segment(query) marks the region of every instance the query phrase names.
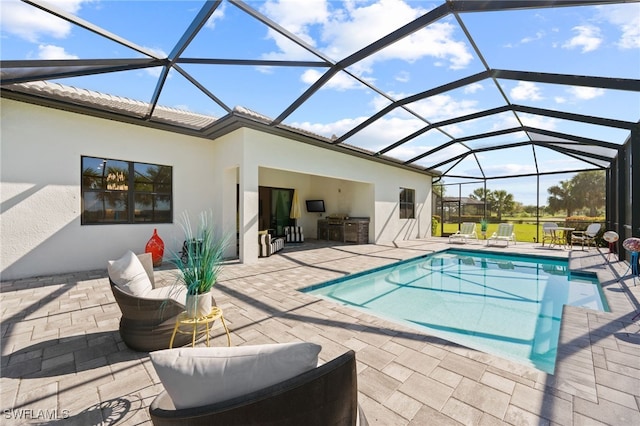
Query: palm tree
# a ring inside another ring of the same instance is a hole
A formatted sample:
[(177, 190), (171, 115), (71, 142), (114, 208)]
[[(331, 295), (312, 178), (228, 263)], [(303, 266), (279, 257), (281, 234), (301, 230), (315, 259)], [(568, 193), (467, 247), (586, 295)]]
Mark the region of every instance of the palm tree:
[(167, 189), (171, 182), (171, 168), (164, 166), (160, 166), (141, 164), (135, 170), (136, 209), (146, 206), (151, 206), (151, 220), (159, 220), (156, 216), (156, 209), (159, 202), (169, 202), (169, 197)]
[(498, 221), (501, 221), (503, 212), (508, 212), (513, 210), (515, 204), (513, 194), (508, 193), (504, 190), (496, 190), (488, 194), (488, 198), (492, 206), (496, 209)]
[(558, 186), (549, 187), (547, 190), (550, 195), (548, 198), (548, 209), (552, 214), (560, 210), (566, 210), (567, 216), (571, 216), (576, 205), (575, 199), (573, 193), (573, 181), (560, 181)]
[(471, 199), (479, 200), (483, 201), (488, 198), (491, 193), (491, 190), (486, 189), (485, 193), (485, 189), (481, 187), (474, 190), (472, 194), (469, 195)]
[(489, 203), (490, 196), (492, 191), (481, 187), (475, 189), (469, 196), (471, 199), (478, 200), (485, 202), (485, 205), (488, 211), (485, 212), (485, 215), (490, 216), (491, 214), (491, 207)]

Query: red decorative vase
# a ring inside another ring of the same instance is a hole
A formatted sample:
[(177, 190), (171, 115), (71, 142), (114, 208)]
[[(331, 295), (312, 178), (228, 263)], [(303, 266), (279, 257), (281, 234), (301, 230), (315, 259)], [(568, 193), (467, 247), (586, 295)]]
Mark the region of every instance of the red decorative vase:
[(145, 249), (145, 253), (151, 253), (152, 255), (153, 267), (161, 266), (163, 257), (164, 249), (164, 242), (157, 233), (157, 229), (155, 228), (152, 236), (147, 243)]

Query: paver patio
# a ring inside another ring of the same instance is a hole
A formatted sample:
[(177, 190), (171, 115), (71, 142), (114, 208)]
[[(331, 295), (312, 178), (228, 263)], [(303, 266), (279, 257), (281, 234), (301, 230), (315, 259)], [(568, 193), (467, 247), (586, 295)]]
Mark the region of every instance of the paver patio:
[[(626, 263), (614, 261), (607, 265), (606, 252), (548, 249), (536, 244), (519, 243), (505, 249), (470, 243), (461, 248), (570, 257), (570, 269), (597, 271), (612, 312), (605, 313), (574, 307), (564, 307), (556, 371), (553, 375), (451, 343), (418, 331), (296, 291), (309, 285), (449, 247), (446, 239), (436, 238), (386, 245), (329, 245), (313, 241), (287, 247), (275, 255), (251, 265), (228, 262), (214, 291), (217, 303), (224, 311), (233, 345), (299, 341), (310, 341), (323, 345), (320, 357), (324, 362), (351, 348), (357, 352), (359, 400), (371, 425), (523, 424), (576, 425), (587, 424), (640, 425), (640, 325), (631, 319), (640, 308), (640, 285), (635, 286)], [(132, 352), (123, 344), (118, 333), (119, 310), (109, 287), (106, 269), (4, 282), (0, 283), (2, 318), (1, 404), (3, 424), (49, 424), (61, 419), (66, 424), (150, 424), (148, 407), (162, 387), (146, 353)], [(213, 345), (226, 346), (226, 337), (220, 326), (213, 334)], [(166, 266), (156, 274), (170, 276), (171, 272)]]

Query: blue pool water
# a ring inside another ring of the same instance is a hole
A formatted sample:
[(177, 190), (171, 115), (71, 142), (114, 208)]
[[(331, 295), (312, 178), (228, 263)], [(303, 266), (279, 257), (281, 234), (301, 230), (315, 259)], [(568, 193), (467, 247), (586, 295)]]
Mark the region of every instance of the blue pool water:
[(374, 315), (426, 330), (431, 334), (462, 345), (528, 365), (549, 373), (554, 372), (562, 308), (566, 304), (604, 311), (609, 310), (595, 274), (569, 274), (567, 261), (527, 256), (493, 254), (461, 250), (449, 250), (397, 263), (389, 266), (316, 285), (302, 290), (347, 305), (362, 309)]

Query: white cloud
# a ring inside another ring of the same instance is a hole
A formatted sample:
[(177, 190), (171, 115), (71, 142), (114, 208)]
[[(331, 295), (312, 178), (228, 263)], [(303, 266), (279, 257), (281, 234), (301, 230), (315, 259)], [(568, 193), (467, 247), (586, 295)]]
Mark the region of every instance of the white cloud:
[[(372, 99), (370, 103), (372, 106), (374, 111), (380, 111), (391, 103), (389, 99), (385, 97), (380, 95), (375, 95)], [(407, 94), (391, 92), (386, 92), (393, 100), (397, 100), (405, 98)]]
[(545, 35), (545, 32), (543, 31), (537, 31), (535, 35), (535, 36), (526, 37), (522, 39), (521, 40), (520, 42), (524, 44), (527, 43), (542, 39)]
[(556, 128), (557, 120), (553, 118), (535, 115), (527, 114), (520, 114), (520, 118), (524, 126), (526, 126), (548, 130), (555, 130)]
[(446, 63), (452, 69), (463, 69), (472, 61), (473, 57), (467, 50), (467, 45), (460, 41), (455, 41), (453, 33), (455, 28), (452, 24), (445, 22), (436, 22), (423, 29), (416, 32), (409, 36), (402, 39), (390, 46), (367, 59), (365, 63), (395, 59), (403, 60), (411, 63), (426, 57), (434, 57), (443, 67)]
[[(144, 68), (144, 72), (150, 76), (156, 78), (160, 77), (162, 71), (162, 67), (155, 67), (151, 68)], [(160, 58), (165, 58), (169, 55), (160, 48), (143, 46), (146, 50), (150, 51)], [(172, 68), (168, 75), (168, 78), (172, 78), (172, 75), (174, 71)]]
[[(351, 144), (368, 149), (375, 152), (389, 145), (426, 126), (424, 122), (415, 118), (404, 118), (390, 116), (381, 118), (345, 142)], [(398, 157), (399, 152), (393, 152), (391, 155)]]
[(558, 104), (563, 104), (567, 102), (566, 98), (560, 96), (556, 96), (555, 98), (554, 96), (554, 101)]
[(532, 82), (520, 81), (515, 87), (510, 90), (510, 96), (515, 100), (521, 100), (538, 101), (543, 99), (540, 92), (541, 92), (540, 88), (536, 84)]
[(273, 30), (269, 28), (267, 37), (273, 40), (278, 47), (278, 51), (265, 53), (262, 55), (262, 59), (269, 60), (319, 60), (319, 58), (304, 48)]
[[(397, 117), (384, 117), (356, 134), (349, 139), (345, 143), (375, 152), (387, 146), (425, 126), (424, 122), (415, 118), (411, 119), (404, 119)], [(355, 117), (357, 118), (344, 119), (329, 123), (324, 124), (307, 122), (297, 123), (291, 123), (292, 126), (306, 130), (327, 137), (334, 135), (341, 135), (352, 129), (369, 117)], [(422, 150), (418, 147), (410, 148), (410, 144), (400, 151), (394, 150), (393, 157), (407, 159), (419, 154)]]
[[(458, 100), (449, 95), (441, 94), (408, 104), (409, 109), (423, 117), (430, 122), (433, 123), (461, 115), (471, 114), (478, 111), (476, 100), (466, 99)], [(406, 125), (413, 126), (415, 117), (400, 108), (396, 108), (386, 116), (405, 120)], [(372, 100), (371, 104), (374, 111), (379, 111), (388, 106), (391, 101), (382, 96), (375, 96)], [(443, 128), (446, 132), (452, 135), (461, 135), (463, 132), (459, 122), (458, 124), (450, 125)], [(404, 99), (407, 95), (406, 93), (392, 92), (388, 92), (392, 99), (397, 100)], [(418, 120), (421, 128), (426, 125), (424, 121)]]
[[(316, 47), (333, 60), (338, 60), (355, 52), (424, 14), (428, 11), (419, 7), (414, 9), (402, 0), (379, 0), (371, 4), (354, 1), (345, 2), (343, 9), (328, 0), (303, 1), (297, 0), (269, 0), (262, 8), (263, 12), (310, 45)], [(432, 57), (439, 61), (444, 61), (453, 69), (465, 68), (473, 59), (464, 42), (454, 40), (454, 26), (446, 22), (436, 22), (423, 29), (400, 40), (350, 68), (353, 72), (363, 75), (371, 72), (375, 63), (394, 59), (412, 62), (427, 57)], [(309, 59), (309, 53), (271, 30), (267, 35), (274, 40), (280, 50), (263, 55), (265, 59)]]
[(313, 39), (309, 35), (310, 26), (316, 24), (322, 24), (326, 22), (329, 17), (328, 4), (326, 0), (305, 0), (301, 1), (289, 0), (282, 1), (278, 0), (269, 0), (262, 6), (262, 11), (268, 16), (273, 19), (289, 31), (305, 39), (305, 41), (313, 43)]
[(402, 71), (395, 75), (395, 80), (402, 83), (405, 83), (410, 81), (410, 75), (409, 73), (405, 71)]
[(169, 56), (168, 55), (163, 49), (156, 47), (143, 46), (145, 47), (143, 48), (151, 52), (160, 58), (166, 58)]
[(313, 133), (327, 137), (331, 137), (331, 135), (342, 135), (367, 119), (369, 117), (357, 117), (355, 118), (347, 118), (330, 123), (322, 124), (324, 123), (298, 122), (293, 122), (289, 125), (293, 127), (299, 128)]
[[(366, 88), (356, 80), (347, 74), (342, 72), (339, 72), (332, 77), (328, 82), (324, 84), (323, 88), (329, 88), (341, 91), (350, 90), (348, 89)], [(308, 85), (314, 84), (323, 74), (316, 70), (311, 69), (304, 72), (301, 77), (301, 81)]]
[(599, 88), (587, 87), (574, 86), (567, 89), (567, 91), (571, 94), (576, 98), (582, 100), (588, 100), (604, 95), (605, 93), (604, 89)]
[[(323, 24), (327, 21), (329, 15), (328, 8), (328, 4), (326, 0), (309, 0), (305, 1), (293, 0), (282, 1), (280, 0), (269, 0), (262, 6), (262, 12), (273, 20), (311, 46), (316, 48), (315, 41), (310, 33), (314, 25)], [(270, 28), (266, 36), (275, 42), (279, 51), (267, 53), (263, 55), (263, 59), (296, 59), (300, 60), (309, 59), (319, 59), (305, 49)]]
[[(416, 164), (427, 167), (432, 167), (437, 164), (445, 162), (465, 153), (469, 153), (469, 150), (460, 144), (456, 143), (434, 153), (417, 161)], [(411, 153), (413, 155), (406, 159), (412, 158), (418, 155), (435, 148), (435, 146), (429, 146), (425, 147), (415, 147), (415, 152)], [(443, 167), (448, 168), (454, 164), (454, 162), (450, 162)]]
[(409, 104), (408, 107), (430, 121), (433, 122), (439, 121), (453, 117), (466, 115), (477, 112), (477, 101), (468, 99), (458, 100), (449, 95), (440, 94)]
[[(555, 130), (557, 121), (556, 119), (550, 117), (546, 117), (538, 115), (526, 114), (520, 114), (518, 115), (524, 126), (548, 130)], [(513, 114), (499, 114), (494, 121), (492, 128), (492, 130), (499, 130), (517, 127), (521, 126), (520, 125)]]
[(38, 55), (39, 59), (47, 60), (54, 59), (78, 59), (78, 56), (67, 53), (63, 47), (56, 46), (52, 45), (38, 45)]
[(226, 3), (221, 3), (221, 4), (208, 19), (205, 25), (206, 28), (210, 29), (214, 29), (217, 21), (224, 19), (224, 17), (226, 9)]
[(472, 94), (477, 92), (480, 90), (484, 90), (484, 86), (480, 83), (473, 83), (465, 87), (464, 90), (465, 95), (466, 94)]
[(600, 30), (598, 27), (591, 25), (581, 25), (573, 28), (573, 31), (578, 32), (575, 36), (563, 44), (563, 47), (568, 49), (581, 48), (583, 53), (589, 52), (597, 49), (603, 41)]
[(395, 148), (390, 151), (385, 153), (387, 156), (405, 161), (412, 159), (436, 147), (433, 146), (419, 145), (404, 144)]
[[(0, 26), (2, 30), (31, 42), (36, 43), (41, 37), (46, 36), (61, 39), (65, 38), (70, 34), (72, 26), (70, 23), (34, 7), (16, 0), (2, 0), (0, 3), (1, 10), (0, 17)], [(56, 0), (55, 7), (75, 15), (84, 4), (93, 0)]]
[(608, 5), (599, 9), (604, 19), (614, 25), (619, 27), (621, 34), (617, 44), (621, 49), (629, 49), (640, 48), (640, 4), (635, 3), (620, 5)]

